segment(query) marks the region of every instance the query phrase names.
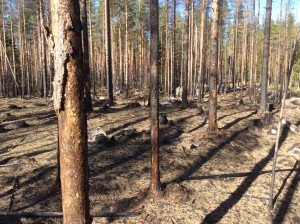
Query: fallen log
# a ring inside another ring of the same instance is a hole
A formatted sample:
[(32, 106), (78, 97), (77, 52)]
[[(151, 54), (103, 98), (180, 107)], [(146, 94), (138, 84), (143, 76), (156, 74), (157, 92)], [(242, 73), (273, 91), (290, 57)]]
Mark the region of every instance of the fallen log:
[[(41, 217), (46, 218), (61, 218), (63, 217), (63, 213), (61, 212), (20, 212), (12, 211), (2, 212), (0, 210), (0, 217), (3, 216), (11, 217), (28, 218), (37, 218)], [(91, 212), (91, 217), (131, 217), (138, 216), (143, 213), (141, 211), (139, 212)]]

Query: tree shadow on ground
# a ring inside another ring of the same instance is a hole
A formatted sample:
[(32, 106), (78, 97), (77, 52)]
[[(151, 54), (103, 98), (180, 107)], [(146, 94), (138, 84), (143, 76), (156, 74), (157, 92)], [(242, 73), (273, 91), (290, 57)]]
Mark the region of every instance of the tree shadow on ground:
[[(147, 137), (141, 137), (142, 133), (137, 133), (134, 139), (128, 139), (120, 143), (125, 146), (128, 144), (136, 146), (133, 151), (129, 151), (130, 155), (119, 156), (111, 163), (105, 166), (98, 168), (90, 174), (90, 177), (94, 179), (95, 181), (91, 187), (94, 188), (100, 184), (101, 179), (105, 178), (110, 179), (116, 176), (121, 176), (123, 172), (127, 172), (132, 169), (131, 167), (138, 163), (143, 164), (150, 164), (150, 155), (151, 151), (150, 140), (150, 133), (147, 133)], [(148, 192), (148, 189), (144, 189), (139, 192), (137, 196), (135, 196), (118, 200), (113, 206), (115, 211), (128, 211), (134, 208), (144, 201)], [(177, 138), (184, 133), (179, 125), (170, 124), (168, 125), (164, 125), (160, 127), (160, 146), (169, 145), (171, 140)], [(142, 167), (139, 167), (139, 175), (137, 172), (130, 178), (133, 182), (141, 176), (145, 176), (150, 174), (150, 169), (146, 169)], [(94, 159), (101, 157), (102, 160), (105, 161), (105, 155), (93, 153)], [(179, 123), (183, 123), (183, 122), (193, 116), (186, 116), (188, 117), (181, 118)], [(117, 219), (109, 219), (109, 221), (113, 221)], [(102, 173), (102, 176), (105, 172), (105, 177), (100, 176)], [(119, 150), (124, 151), (124, 147)], [(116, 170), (112, 170), (116, 168), (120, 168)], [(110, 190), (114, 188), (109, 187)], [(114, 150), (113, 146), (111, 150)], [(94, 192), (97, 193), (98, 191)]]
[[(218, 223), (227, 213), (243, 196), (251, 185), (257, 178), (260, 174), (260, 173), (267, 164), (273, 157), (274, 153), (275, 145), (273, 145), (273, 146), (266, 157), (265, 157), (253, 167), (252, 171), (250, 172), (254, 173), (250, 175), (246, 177), (246, 178), (236, 190), (231, 194), (229, 198), (222, 202), (219, 207), (214, 210), (205, 217), (202, 222), (204, 224), (208, 223), (211, 224)], [(280, 138), (279, 144), (279, 148), (286, 138), (288, 134), (288, 128), (284, 128)]]
[(255, 114), (257, 113), (255, 111), (243, 117), (241, 117), (229, 123), (228, 122), (225, 126), (224, 125), (222, 129), (228, 129), (241, 121), (254, 115)]
[(190, 168), (182, 174), (173, 180), (163, 185), (165, 186), (170, 183), (172, 182), (179, 183), (183, 182), (187, 178), (195, 172), (203, 165), (221, 150), (224, 146), (228, 144), (232, 141), (241, 133), (242, 133), (249, 129), (247, 127), (235, 133), (229, 138), (214, 148), (209, 151), (205, 157), (201, 157), (195, 164), (193, 164), (191, 168)]
[[(290, 204), (292, 200), (294, 194), (297, 189), (298, 184), (299, 184), (300, 175), (300, 171), (298, 168), (288, 188), (284, 198), (279, 208), (275, 218), (273, 219), (273, 223), (276, 224), (284, 223), (283, 222), (285, 217), (289, 209)], [(300, 221), (300, 217), (298, 216), (299, 217), (295, 217), (295, 223), (299, 222)], [(299, 163), (298, 161), (297, 163)]]
[[(254, 174), (254, 172), (239, 172), (237, 173), (229, 173), (217, 174), (213, 174), (201, 176), (194, 176), (186, 178), (186, 180), (201, 180), (212, 179), (231, 178), (235, 178), (246, 177)], [(277, 173), (290, 171), (287, 177), (285, 179), (283, 183), (282, 188), (283, 188), (287, 180), (291, 175), (294, 171), (300, 171), (300, 169), (294, 169), (296, 168), (291, 169), (278, 169), (274, 171)], [(268, 174), (272, 173), (272, 170), (265, 170), (267, 171), (263, 171), (259, 172), (259, 175)], [(279, 194), (278, 195), (282, 192), (281, 191), (277, 193)], [(277, 196), (276, 198), (279, 196), (275, 195)]]

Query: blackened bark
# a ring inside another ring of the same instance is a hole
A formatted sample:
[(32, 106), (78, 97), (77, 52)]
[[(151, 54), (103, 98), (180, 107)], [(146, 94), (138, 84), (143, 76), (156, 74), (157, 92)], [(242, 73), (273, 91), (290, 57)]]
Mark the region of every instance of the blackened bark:
[(183, 73), (184, 77), (182, 79), (182, 102), (183, 104), (187, 104), (188, 102), (187, 98), (188, 92), (187, 94), (188, 88), (187, 89), (188, 79), (188, 58), (189, 36), (189, 10), (190, 0), (185, 0), (185, 19), (184, 32), (183, 53)]
[(209, 103), (209, 116), (208, 127), (208, 131), (213, 132), (217, 130), (218, 129), (217, 124), (217, 82), (218, 70), (217, 72), (218, 64), (218, 21), (219, 13), (218, 0), (212, 0), (212, 17), (211, 50), (211, 55), (210, 70)]
[(83, 36), (83, 69), (85, 81), (84, 80), (85, 86), (85, 100), (86, 110), (87, 112), (91, 112), (93, 110), (92, 103), (91, 93), (90, 74), (89, 55), (89, 45), (88, 41), (89, 37), (88, 38), (87, 18), (87, 7), (86, 0), (82, 0), (82, 16)]
[(54, 105), (58, 118), (60, 161), (63, 217), (63, 222), (68, 224), (73, 223), (79, 224), (91, 223), (89, 211), (88, 186), (88, 168), (87, 145), (87, 124), (84, 100), (84, 89), (82, 84), (84, 81), (82, 51), (80, 12), (79, 0), (51, 0), (52, 22), (54, 49), (55, 77), (53, 84), (54, 98)]
[(159, 48), (158, 50), (159, 38), (158, 17), (159, 11), (158, 4), (158, 0), (151, 0), (150, 11), (150, 56), (150, 84), (151, 88), (150, 93), (151, 98), (150, 101), (150, 116), (151, 138), (151, 146), (152, 150), (151, 159), (151, 174), (150, 189), (149, 193), (152, 195), (157, 195), (160, 190), (161, 183), (160, 182), (159, 157), (159, 144), (158, 139), (159, 125), (159, 121), (158, 117), (159, 113), (158, 103), (159, 97), (158, 72), (158, 68)]
[(268, 70), (269, 59), (270, 39), (270, 32), (271, 18), (272, 0), (267, 0), (266, 13), (265, 27), (264, 34), (264, 39), (263, 58), (262, 74), (261, 79), (261, 94), (260, 111), (264, 112), (266, 110), (267, 98), (267, 90)]
[(107, 94), (109, 99), (110, 105), (113, 105), (113, 88), (112, 75), (113, 77), (112, 70), (112, 61), (111, 56), (112, 58), (111, 49), (111, 38), (110, 19), (110, 7), (109, 0), (105, 0), (105, 7), (106, 17), (105, 15), (106, 21), (106, 60), (107, 78)]
[(173, 97), (176, 97), (176, 79), (177, 75), (176, 64), (176, 0), (173, 0), (173, 8), (174, 6), (173, 13), (173, 55), (172, 53), (173, 58), (173, 62), (172, 66), (173, 72)]

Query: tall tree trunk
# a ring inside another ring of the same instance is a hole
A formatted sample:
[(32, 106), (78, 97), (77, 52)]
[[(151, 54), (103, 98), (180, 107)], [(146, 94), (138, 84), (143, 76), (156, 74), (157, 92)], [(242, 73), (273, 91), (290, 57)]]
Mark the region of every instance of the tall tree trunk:
[(2, 44), (3, 56), (3, 71), (5, 75), (4, 76), (5, 84), (4, 82), (4, 86), (5, 94), (3, 95), (7, 96), (9, 95), (8, 80), (8, 74), (7, 70), (8, 70), (7, 66), (6, 55), (7, 55), (6, 48), (6, 34), (5, 17), (5, 10), (6, 6), (4, 0), (2, 0), (1, 4), (2, 8), (2, 24), (3, 40)]
[(95, 99), (96, 93), (95, 72), (94, 54), (93, 47), (93, 40), (92, 35), (93, 31), (92, 20), (92, 0), (89, 0), (88, 13), (88, 19), (89, 27), (88, 25), (89, 31), (89, 36), (88, 34), (89, 40), (89, 65), (90, 69), (89, 76), (90, 82), (89, 80), (90, 87), (91, 89), (91, 79), (92, 81), (93, 95), (93, 99)]
[(88, 185), (87, 124), (84, 101), (84, 89), (82, 84), (84, 81), (82, 53), (81, 25), (80, 18), (80, 10), (79, 1), (69, 0), (51, 0), (53, 38), (54, 44), (54, 53), (55, 75), (53, 85), (53, 90), (54, 108), (57, 114), (58, 118), (60, 161), (61, 175), (63, 221), (65, 224), (70, 223), (82, 224), (91, 223), (89, 212)]
[(12, 17), (12, 5), (11, 0), (9, 1), (10, 9), (10, 27), (11, 35), (12, 51), (12, 56), (13, 66), (12, 64), (13, 71), (13, 75), (15, 79), (15, 83), (14, 87), (15, 86), (14, 94), (16, 97), (18, 93), (20, 94), (17, 83), (16, 69), (16, 65), (15, 50), (15, 42), (13, 26)]
[(159, 21), (158, 14), (159, 16), (158, 0), (151, 0), (150, 11), (150, 75), (151, 73), (150, 80), (151, 91), (150, 93), (151, 97), (150, 104), (150, 117), (151, 139), (151, 146), (152, 150), (151, 159), (151, 174), (150, 189), (149, 193), (152, 197), (158, 196), (160, 189), (161, 185), (160, 181), (159, 158), (159, 144), (158, 140), (159, 132), (159, 125), (158, 121), (159, 111), (158, 105), (159, 97), (158, 69), (159, 51), (158, 45), (159, 43)]
[(254, 52), (255, 52), (255, 56), (254, 71), (253, 84), (254, 82), (253, 91), (253, 102), (256, 103), (257, 99), (256, 100), (257, 92), (256, 86), (257, 78), (257, 74), (258, 52), (258, 42), (260, 26), (259, 24), (260, 16), (260, 0), (258, 0), (258, 15), (256, 25), (255, 31), (256, 33), (256, 42)]
[(85, 82), (85, 100), (86, 110), (87, 112), (91, 112), (93, 110), (91, 94), (90, 76), (90, 72), (89, 53), (89, 39), (87, 23), (87, 7), (86, 0), (81, 0), (82, 5), (81, 9), (82, 15), (82, 24), (83, 30), (82, 34), (83, 40), (83, 71), (85, 79), (84, 84)]
[[(288, 30), (288, 26), (289, 10), (290, 0), (287, 0), (286, 4), (285, 19), (285, 29), (284, 33), (285, 41), (284, 50), (285, 48), (284, 63), (284, 69), (283, 69), (285, 74), (287, 74), (289, 63), (289, 41)], [(281, 86), (280, 95), (280, 103), (282, 98), (282, 97), (285, 86), (286, 79), (285, 76), (282, 76)]]
[(217, 72), (218, 64), (217, 66), (218, 60), (218, 25), (219, 13), (218, 0), (212, 0), (212, 19), (211, 40), (211, 55), (210, 70), (209, 103), (209, 116), (208, 127), (208, 131), (213, 132), (217, 131), (218, 127), (217, 126), (217, 83), (218, 70)]
[(24, 98), (25, 93), (24, 92), (25, 88), (24, 71), (24, 52), (23, 38), (22, 31), (22, 26), (21, 19), (22, 21), (21, 14), (22, 16), (21, 9), (21, 2), (18, 0), (17, 4), (18, 12), (18, 28), (19, 52), (19, 58), (21, 74), (21, 98)]
[(183, 76), (185, 77), (182, 77), (182, 102), (183, 104), (187, 104), (188, 102), (187, 95), (188, 97), (188, 59), (189, 33), (189, 10), (190, 0), (185, 0), (185, 19), (184, 30), (183, 53)]
[(45, 37), (43, 32), (44, 28), (44, 12), (43, 1), (39, 1), (40, 19), (40, 31), (41, 49), (42, 59), (41, 57), (42, 63), (42, 87), (43, 91), (41, 93), (42, 97), (45, 98), (47, 97), (47, 56), (45, 44)]
[(262, 72), (261, 79), (261, 94), (260, 111), (265, 112), (266, 108), (267, 100), (267, 90), (268, 70), (269, 59), (270, 39), (270, 34), (271, 16), (272, 4), (272, 0), (267, 0), (266, 11), (265, 29), (264, 32), (264, 39), (263, 58)]
[(236, 87), (237, 69), (237, 55), (238, 49), (237, 51), (238, 29), (238, 17), (240, 4), (240, 0), (237, 0), (235, 10), (235, 19), (234, 23), (235, 25), (234, 38), (233, 55), (234, 53), (233, 60), (233, 67), (232, 80), (234, 92), (236, 91)]
[(169, 70), (169, 0), (166, 0), (166, 14), (165, 31), (166, 34), (165, 39), (166, 48), (165, 51), (165, 67), (164, 71), (165, 85), (164, 89), (165, 93), (165, 98), (168, 94), (169, 95), (168, 88)]
[(207, 0), (202, 0), (201, 3), (201, 23), (200, 38), (199, 42), (200, 40), (199, 46), (200, 44), (200, 53), (199, 72), (198, 83), (199, 93), (198, 98), (199, 106), (202, 107), (204, 92), (204, 72), (205, 74), (204, 67), (204, 53), (205, 55), (204, 40), (205, 24), (207, 5)]
[(125, 64), (125, 86), (126, 96), (128, 99), (129, 95), (129, 70), (128, 72), (129, 68), (128, 58), (129, 54), (129, 47), (128, 28), (128, 0), (125, 0), (125, 53), (124, 51), (125, 57), (124, 56)]
[(251, 1), (252, 9), (252, 16), (251, 33), (250, 54), (250, 65), (249, 70), (250, 74), (249, 89), (249, 96), (252, 102), (253, 100), (253, 98), (252, 97), (254, 92), (253, 88), (254, 88), (254, 53), (254, 49), (255, 31), (255, 0), (253, 0)]
[(110, 17), (110, 7), (109, 0), (105, 0), (105, 8), (106, 26), (106, 57), (107, 83), (107, 93), (109, 100), (110, 105), (113, 105), (113, 90), (112, 75), (113, 77), (112, 71), (112, 67), (111, 48), (111, 36)]
[(188, 79), (189, 84), (189, 88), (188, 92), (189, 92), (190, 99), (193, 99), (193, 78), (194, 72), (193, 72), (194, 54), (194, 0), (192, 0), (191, 3), (191, 7), (189, 31), (190, 35), (189, 42), (189, 61), (188, 59), (189, 67), (189, 73), (188, 71), (189, 77), (189, 81)]
[(143, 74), (143, 41), (143, 29), (142, 12), (142, 1), (144, 0), (139, 0), (139, 52), (138, 50), (139, 54), (138, 66), (139, 70), (138, 69), (139, 77), (139, 88), (142, 88), (142, 81), (144, 77)]
[(248, 13), (247, 9), (248, 5), (247, 6), (248, 1), (246, 0), (245, 13), (244, 17), (243, 32), (243, 39), (242, 54), (242, 58), (241, 75), (241, 86), (240, 101), (242, 104), (243, 97), (243, 93), (244, 83), (246, 75), (245, 73), (247, 65), (247, 30), (247, 23)]
[(173, 32), (173, 55), (172, 53), (173, 59), (172, 67), (173, 73), (173, 97), (176, 97), (176, 80), (177, 76), (176, 63), (176, 0), (173, 0)]

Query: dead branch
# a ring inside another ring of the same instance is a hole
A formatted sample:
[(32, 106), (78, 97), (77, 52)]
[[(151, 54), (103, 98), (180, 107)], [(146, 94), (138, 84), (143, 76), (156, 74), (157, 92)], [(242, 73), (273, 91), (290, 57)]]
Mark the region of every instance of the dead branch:
[[(29, 218), (35, 218), (42, 217), (47, 218), (45, 217), (52, 218), (62, 218), (63, 216), (62, 212), (10, 212), (12, 211), (5, 212), (1, 212), (0, 210), (0, 217), (3, 216)], [(138, 216), (143, 213), (141, 211), (139, 212), (93, 212), (90, 214), (92, 218), (93, 217), (131, 217)]]
[(56, 116), (56, 114), (54, 113), (52, 114), (40, 116), (36, 116), (34, 117), (24, 118), (20, 119), (11, 121), (2, 122), (1, 125), (7, 125), (16, 123), (22, 121), (32, 120), (39, 119), (51, 118)]

